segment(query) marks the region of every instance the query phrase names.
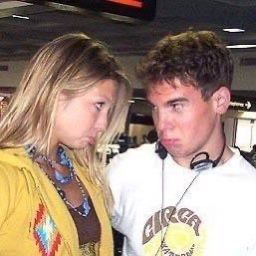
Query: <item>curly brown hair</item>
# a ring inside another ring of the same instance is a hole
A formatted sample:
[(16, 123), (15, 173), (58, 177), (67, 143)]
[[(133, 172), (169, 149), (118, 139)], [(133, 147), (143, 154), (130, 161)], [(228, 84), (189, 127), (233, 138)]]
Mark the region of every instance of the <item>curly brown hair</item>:
[(176, 78), (180, 79), (185, 84), (191, 84), (201, 90), (202, 96), (205, 100), (212, 96), (212, 94), (222, 86), (227, 87), (230, 91), (233, 74), (233, 60), (230, 51), (216, 34), (210, 31), (189, 31), (176, 35), (169, 35), (160, 40), (142, 60), (137, 67), (137, 76), (141, 81), (146, 90), (156, 83), (164, 81), (172, 81)]

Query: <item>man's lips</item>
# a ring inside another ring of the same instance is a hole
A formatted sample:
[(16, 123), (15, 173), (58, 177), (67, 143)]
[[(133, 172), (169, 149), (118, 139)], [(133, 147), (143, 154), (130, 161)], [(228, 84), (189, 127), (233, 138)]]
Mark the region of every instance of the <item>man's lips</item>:
[(172, 146), (177, 144), (179, 140), (180, 139), (161, 139), (161, 143), (165, 146)]

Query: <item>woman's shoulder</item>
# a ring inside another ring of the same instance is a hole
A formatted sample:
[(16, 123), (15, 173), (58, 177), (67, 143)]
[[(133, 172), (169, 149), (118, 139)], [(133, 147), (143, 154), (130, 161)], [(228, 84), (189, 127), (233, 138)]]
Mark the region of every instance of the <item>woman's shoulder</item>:
[(10, 189), (17, 188), (18, 183), (24, 183), (25, 181), (25, 176), (24, 169), (30, 169), (29, 165), (31, 165), (31, 161), (29, 159), (26, 155), (24, 149), (20, 148), (9, 148), (7, 149), (0, 149), (0, 188), (2, 184), (3, 185), (8, 186), (6, 185), (10, 184)]

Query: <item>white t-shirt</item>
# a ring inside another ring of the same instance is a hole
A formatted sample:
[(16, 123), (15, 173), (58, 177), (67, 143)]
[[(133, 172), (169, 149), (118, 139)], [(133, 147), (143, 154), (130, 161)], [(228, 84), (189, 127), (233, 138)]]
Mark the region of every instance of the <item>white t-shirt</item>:
[[(180, 166), (168, 155), (164, 162), (164, 170), (162, 170), (162, 161), (155, 152), (155, 144), (145, 144), (136, 149), (131, 149), (114, 157), (109, 165), (108, 175), (115, 202), (113, 217), (113, 227), (125, 236), (123, 251), (123, 256), (151, 256), (155, 255), (192, 256), (256, 256), (256, 204), (253, 200), (256, 196), (256, 170), (240, 155), (239, 151), (234, 150), (234, 155), (224, 164), (211, 169), (200, 172), (194, 171)], [(181, 202), (177, 204), (183, 195)], [(196, 179), (192, 182), (196, 175)], [(191, 187), (185, 192), (189, 186)]]

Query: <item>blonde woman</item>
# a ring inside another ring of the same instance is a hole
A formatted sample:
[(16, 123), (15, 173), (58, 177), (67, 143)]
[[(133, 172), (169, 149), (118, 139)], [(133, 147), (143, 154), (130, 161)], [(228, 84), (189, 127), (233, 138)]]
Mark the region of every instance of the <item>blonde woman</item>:
[(49, 255), (53, 256), (78, 255), (100, 255), (104, 256), (113, 255), (112, 233), (107, 211), (111, 201), (108, 187), (105, 182), (103, 167), (104, 156), (96, 151), (98, 145), (105, 145), (123, 129), (127, 111), (128, 101), (131, 91), (130, 85), (116, 61), (102, 44), (82, 34), (67, 34), (52, 41), (41, 48), (32, 58), (12, 99), (5, 115), (0, 124), (0, 203), (1, 207), (0, 216), (0, 255)]

